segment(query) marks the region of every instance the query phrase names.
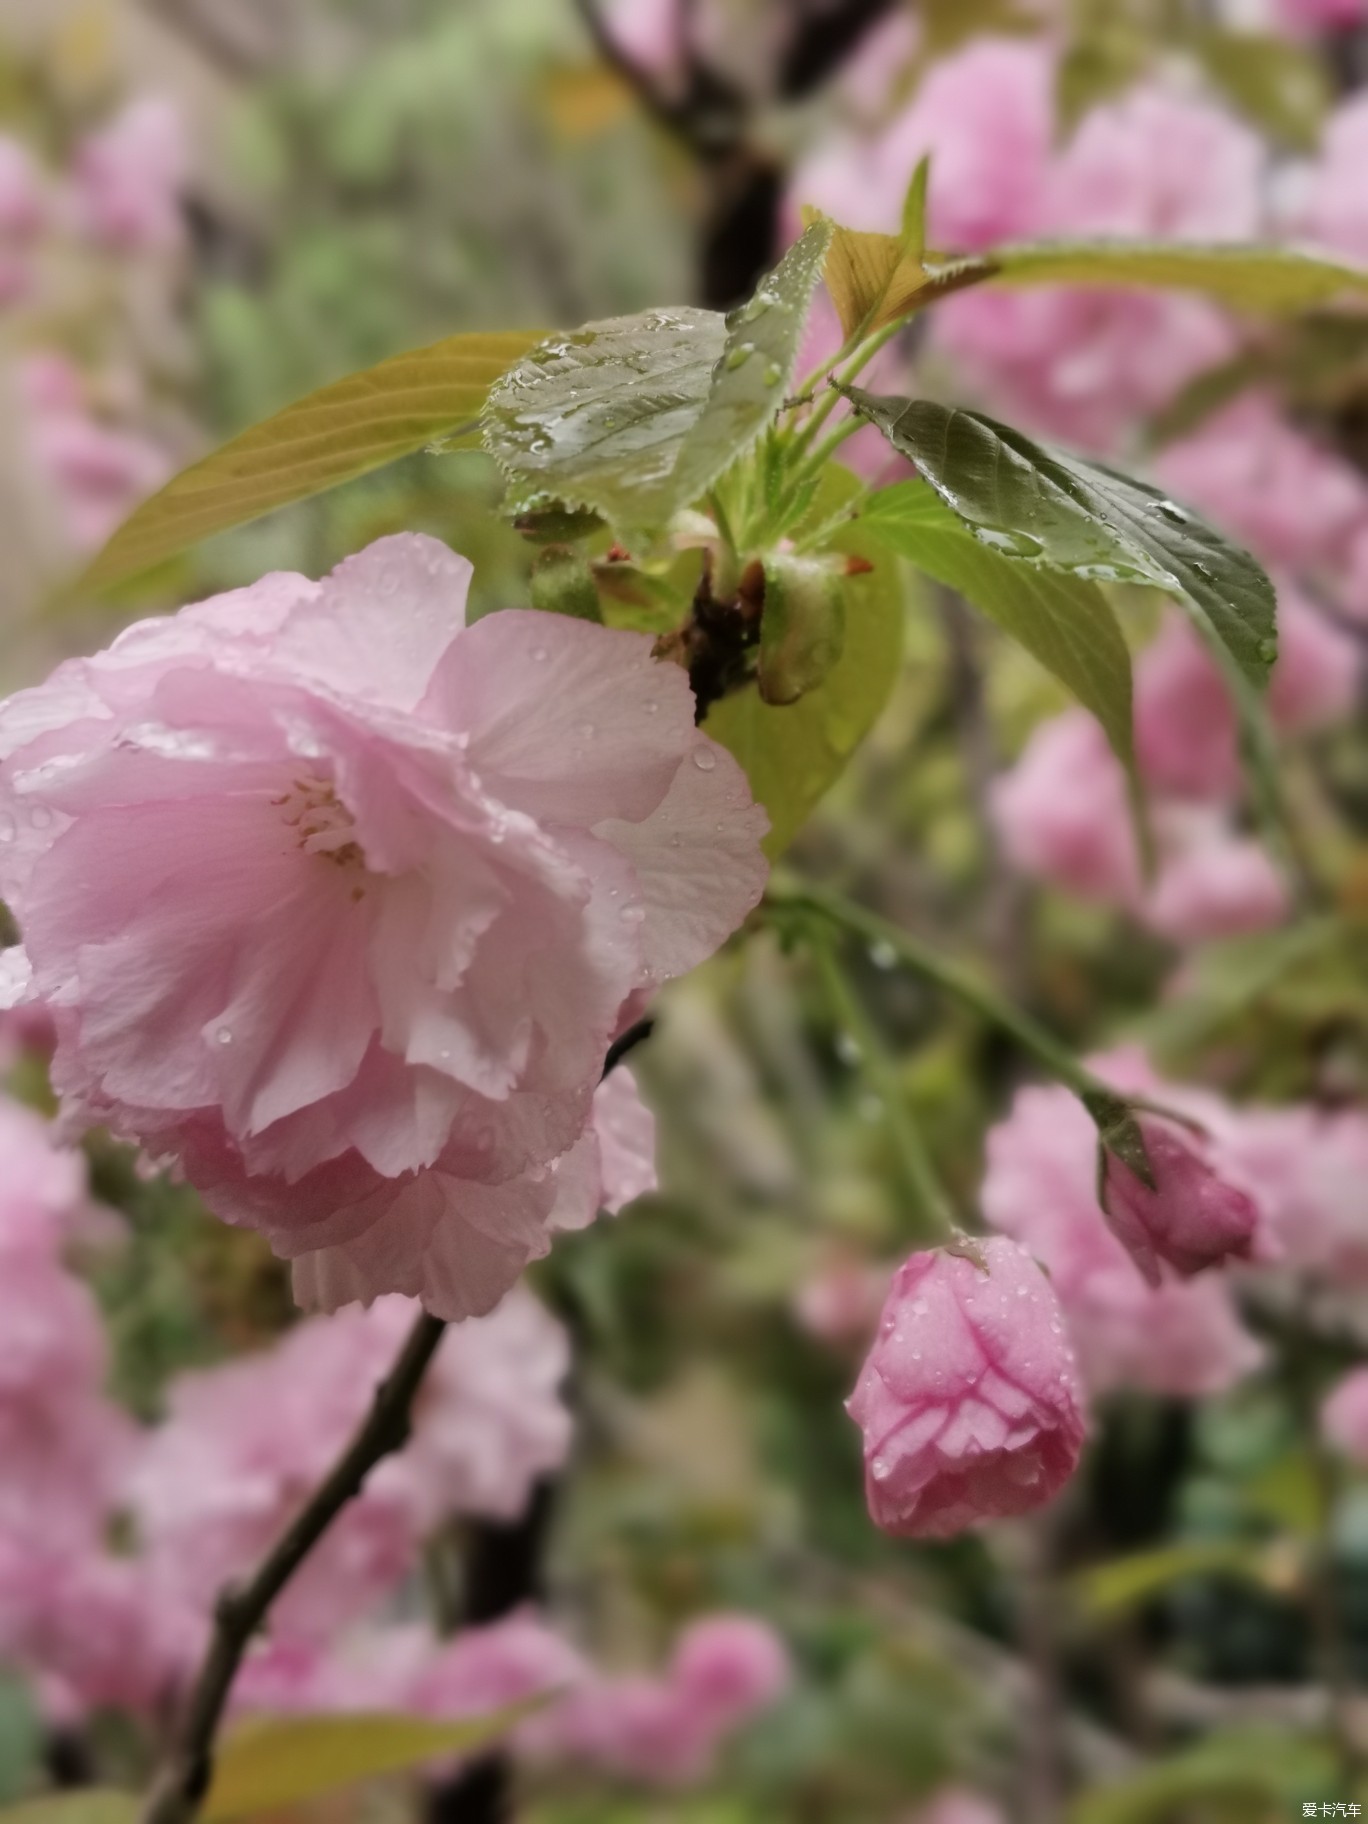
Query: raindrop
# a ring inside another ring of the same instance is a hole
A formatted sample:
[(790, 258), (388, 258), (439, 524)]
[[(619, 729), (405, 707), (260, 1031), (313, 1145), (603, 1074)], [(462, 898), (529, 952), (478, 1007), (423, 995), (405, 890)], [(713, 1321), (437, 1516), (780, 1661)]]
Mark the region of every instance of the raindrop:
[(1259, 659), (1264, 663), (1271, 664), (1276, 660), (1278, 653), (1278, 647), (1276, 639), (1269, 638), (1261, 641), (1257, 649)]
[(620, 921), (625, 925), (636, 926), (643, 923), (646, 916), (645, 909), (638, 905), (629, 905), (622, 908), (619, 914)]
[(895, 967), (898, 959), (897, 952), (893, 945), (885, 940), (879, 940), (870, 946), (868, 953), (869, 961), (878, 969), (887, 971)]
[(229, 1046), (233, 1041), (233, 1033), (228, 1027), (224, 1026), (219, 1028), (215, 1034), (216, 1042), (221, 1046)]
[(586, 742), (593, 739), (596, 733), (596, 726), (591, 722), (586, 722), (579, 725), (577, 732), (580, 739)]
[(645, 709), (648, 714), (656, 714), (659, 709), (659, 702), (655, 699), (648, 699), (645, 704)]
[(1164, 518), (1175, 524), (1187, 524), (1189, 517), (1188, 513), (1171, 500), (1160, 500), (1156, 505), (1156, 511)]
[(701, 771), (710, 772), (716, 768), (716, 754), (710, 746), (700, 745), (693, 750), (693, 763)]
[(748, 362), (755, 351), (752, 344), (744, 343), (730, 350), (725, 356), (723, 365), (726, 371), (730, 372), (738, 370)]
[(532, 660), (539, 663), (544, 661), (547, 656), (547, 649), (543, 644), (532, 647), (530, 655)]

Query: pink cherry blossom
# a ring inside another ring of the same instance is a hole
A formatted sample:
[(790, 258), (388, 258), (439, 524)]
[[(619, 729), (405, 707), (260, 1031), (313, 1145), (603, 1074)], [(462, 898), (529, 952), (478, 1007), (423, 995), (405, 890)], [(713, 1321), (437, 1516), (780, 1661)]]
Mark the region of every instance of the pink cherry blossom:
[(873, 1333), (889, 1288), (889, 1268), (868, 1263), (859, 1256), (835, 1251), (801, 1284), (793, 1301), (794, 1314), (804, 1330), (816, 1339), (834, 1346), (866, 1343)]
[(1213, 1114), (1204, 1108), (1193, 1111), (1210, 1127), (1223, 1172), (1255, 1196), (1266, 1213), (1270, 1234), (1288, 1265), (1358, 1291), (1368, 1286), (1368, 1225), (1364, 1221), (1361, 1187), (1368, 1175), (1368, 1118), (1361, 1110), (1323, 1111), (1307, 1105), (1276, 1107), (1255, 1105)]
[(1331, 620), (1328, 615), (1285, 578), (1277, 578), (1278, 655), (1269, 684), (1267, 704), (1274, 725), (1287, 733), (1298, 733), (1334, 723), (1348, 716), (1355, 706), (1363, 672), (1364, 645)]
[(1187, 945), (1274, 928), (1290, 915), (1292, 898), (1287, 880), (1259, 841), (1233, 834), (1227, 819), (1203, 807), (1161, 807), (1156, 820), (1161, 862), (1159, 873), (1136, 911), (1149, 927), (1176, 944)]
[(895, 1275), (879, 1332), (847, 1407), (864, 1435), (867, 1499), (872, 1517), (883, 1530), (907, 1537), (949, 1537), (980, 1521), (1028, 1512), (1050, 1500), (1073, 1473), (1087, 1428), (1075, 1364), (1051, 1284), (1023, 1249), (999, 1236), (976, 1246), (983, 1261), (943, 1250), (914, 1254)]
[(1368, 489), (1353, 467), (1288, 424), (1269, 397), (1251, 392), (1206, 419), (1191, 435), (1165, 446), (1154, 467), (1159, 480), (1181, 500), (1187, 501), (1270, 564), (1301, 571), (1337, 561), (1368, 515)]
[[(251, 1571), (321, 1481), (363, 1415), (394, 1354), (385, 1324), (365, 1312), (349, 1312), (333, 1319), (300, 1324), (271, 1349), (180, 1376), (171, 1388), (167, 1418), (149, 1435), (128, 1481), (128, 1501), (156, 1603), (206, 1619), (221, 1588)], [(274, 1608), (272, 1625), (288, 1636), (320, 1641), (366, 1612), (396, 1585), (414, 1563), (418, 1544), (406, 1491), (393, 1479), (376, 1476), (342, 1512)]]
[(321, 584), (285, 574), (126, 631), (106, 653), (62, 665), (47, 684), (0, 705), (0, 889), (20, 920), (32, 973), (25, 997), (53, 1006), (59, 1029), (53, 1075), (73, 1120), (99, 1121), (181, 1165), (219, 1215), (263, 1229), (278, 1252), (296, 1260), (300, 1296), (324, 1307), (398, 1290), (451, 1317), (491, 1308), (559, 1223), (588, 1219), (600, 1197), (593, 1173), (553, 1169), (588, 1129), (604, 1052), (631, 997), (703, 960), (737, 926), (764, 886), (763, 820), (732, 757), (696, 730), (684, 672), (652, 658), (649, 637), (510, 609), (463, 627), (469, 565), (432, 539), (400, 534), (348, 560)]
[(419, 1713), (444, 1718), (476, 1716), (536, 1697), (576, 1690), (588, 1681), (591, 1669), (581, 1655), (560, 1635), (528, 1609), (482, 1627), (466, 1629), (430, 1656), (408, 1685), (404, 1703)]
[[(1019, 292), (984, 288), (951, 300), (936, 314), (936, 341), (961, 367), (966, 381), (1010, 415), (1091, 448), (1114, 449), (1136, 423), (1168, 403), (1185, 384), (1235, 351), (1235, 334), (1221, 313), (1202, 298), (1102, 288), (1053, 287)], [(1107, 236), (1205, 241), (1249, 238), (1260, 217), (1263, 152), (1258, 138), (1229, 114), (1203, 101), (1153, 85), (1134, 88), (1121, 99), (1092, 109), (1038, 181), (1040, 204), (1030, 232), (1057, 238)]]
[[(488, 1315), (452, 1327), (438, 1351), (415, 1404), (412, 1439), (401, 1455), (380, 1471), (382, 1485), (403, 1489), (416, 1527), (425, 1536), (456, 1514), (512, 1521), (524, 1511), (538, 1478), (562, 1468), (568, 1454), (573, 1426), (560, 1392), (570, 1365), (569, 1342), (562, 1325), (520, 1284)], [(389, 1333), (395, 1354), (414, 1314), (407, 1300), (387, 1299), (374, 1306), (371, 1320)]]
[(800, 205), (815, 205), (848, 228), (896, 233), (913, 171), (923, 156), (933, 154), (927, 225), (934, 245), (947, 250), (970, 250), (1029, 234), (1036, 224), (1042, 180), (1054, 130), (1054, 56), (1044, 45), (1026, 39), (980, 38), (932, 66), (909, 107), (878, 137), (855, 133), (828, 138), (796, 172), (791, 186), (790, 225), (796, 224)]
[(907, 1820), (907, 1824), (1005, 1824), (1004, 1814), (996, 1804), (968, 1788), (956, 1786), (943, 1788)]
[(1368, 20), (1368, 0), (1275, 0), (1275, 11), (1281, 25), (1291, 33), (1310, 33), (1326, 31), (1349, 31)]
[[(1368, 256), (1368, 204), (1361, 181), (1363, 162), (1368, 155), (1368, 96), (1359, 90), (1342, 101), (1324, 125), (1318, 160), (1303, 175), (1303, 190), (1295, 224), (1310, 239), (1359, 261)], [(1351, 0), (1360, 9), (1362, 0)]]
[(25, 145), (8, 135), (0, 134), (0, 307), (13, 302), (29, 292), (32, 282), (32, 249), (48, 217), (43, 183), (33, 158)]
[(1037, 726), (1015, 766), (995, 782), (991, 801), (993, 817), (1009, 859), (1026, 874), (1047, 879), (1080, 896), (1112, 904), (1130, 904), (1140, 891), (1140, 871), (1123, 774), (1095, 720), (1083, 710), (1069, 710)]
[(170, 475), (173, 465), (166, 451), (141, 433), (98, 421), (84, 407), (46, 406), (40, 402), (29, 409), (28, 441), (38, 470), (50, 487), (70, 545), (77, 553), (96, 550), (141, 500), (156, 490)]
[(753, 1616), (738, 1613), (709, 1615), (689, 1625), (676, 1644), (669, 1675), (676, 1689), (720, 1729), (729, 1729), (773, 1706), (789, 1686), (791, 1671), (788, 1654), (774, 1630)]
[(122, 251), (159, 252), (178, 246), (184, 233), (180, 205), (187, 163), (183, 125), (176, 104), (159, 97), (143, 97), (131, 102), (112, 123), (86, 139), (76, 152), (73, 175), (76, 209), (83, 227), (97, 242)]
[(1017, 1093), (1008, 1116), (989, 1133), (981, 1205), (986, 1220), (1027, 1248), (1044, 1264), (1062, 1307), (1087, 1386), (1097, 1394), (1128, 1386), (1171, 1397), (1198, 1398), (1225, 1391), (1260, 1364), (1261, 1348), (1241, 1326), (1225, 1284), (1215, 1276), (1150, 1288), (1103, 1221), (1096, 1194), (1097, 1129), (1076, 1097), (1062, 1087), (1026, 1087)]
[(1334, 1388), (1324, 1402), (1321, 1413), (1321, 1429), (1326, 1440), (1357, 1463), (1368, 1463), (1368, 1368), (1360, 1367), (1349, 1372)]
[(1108, 1151), (1104, 1168), (1104, 1207), (1111, 1227), (1151, 1286), (1161, 1284), (1161, 1262), (1185, 1278), (1227, 1261), (1255, 1259), (1260, 1252), (1260, 1213), (1253, 1199), (1222, 1176), (1200, 1134), (1147, 1112), (1137, 1117), (1154, 1183), (1152, 1188)]
[(1209, 653), (1188, 620), (1170, 614), (1155, 641), (1143, 653), (1135, 669), (1134, 721), (1137, 762), (1148, 783), (1159, 793), (1186, 798), (1228, 800), (1239, 792), (1240, 776), (1236, 720), (1229, 691)]
[[(363, 1416), (413, 1321), (416, 1307), (402, 1298), (384, 1298), (369, 1308), (301, 1322), (269, 1350), (179, 1378), (172, 1386), (168, 1419), (148, 1437), (129, 1482), (130, 1503), (161, 1602), (205, 1615), (217, 1589), (252, 1566), (316, 1485)], [(563, 1329), (525, 1289), (517, 1286), (490, 1315), (452, 1327), (444, 1338), (415, 1404), (410, 1444), (380, 1465), (313, 1555), (274, 1613), (286, 1638), (319, 1642), (372, 1607), (412, 1567), (421, 1539), (457, 1514), (511, 1520), (523, 1511), (536, 1479), (561, 1467), (569, 1447), (572, 1421), (559, 1395), (570, 1357)]]
[(910, 177), (923, 155), (932, 155), (927, 224), (933, 246), (961, 252), (1027, 236), (1039, 226), (1040, 201), (1054, 130), (1055, 56), (1046, 44), (1029, 38), (973, 38), (965, 48), (932, 65), (907, 110), (889, 128), (878, 151), (885, 202), (884, 219), (870, 226), (896, 229)]

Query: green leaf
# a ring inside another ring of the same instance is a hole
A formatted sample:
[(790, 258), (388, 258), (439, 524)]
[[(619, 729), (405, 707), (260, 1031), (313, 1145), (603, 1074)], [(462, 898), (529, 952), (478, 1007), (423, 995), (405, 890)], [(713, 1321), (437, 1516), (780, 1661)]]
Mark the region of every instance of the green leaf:
[[(305, 1715), (246, 1723), (230, 1735), (216, 1754), (213, 1779), (200, 1815), (207, 1824), (216, 1824), (282, 1808), (353, 1783), (412, 1769), (436, 1758), (485, 1749), (528, 1713), (529, 1705), (507, 1707), (487, 1717), (443, 1723), (397, 1713)], [(84, 1820), (62, 1820), (53, 1824), (84, 1824)]]
[[(818, 801), (835, 782), (885, 706), (897, 676), (902, 644), (903, 602), (895, 562), (862, 536), (861, 526), (853, 522), (831, 536), (828, 548), (869, 557), (875, 567), (867, 574), (845, 579), (845, 634), (842, 655), (821, 685), (792, 706), (771, 706), (762, 702), (754, 685), (720, 700), (708, 713), (706, 731), (734, 754), (745, 769), (754, 794), (769, 812), (772, 827), (764, 846), (771, 860), (783, 852)], [(859, 484), (846, 470), (833, 466), (826, 471), (813, 512), (818, 522), (834, 515), (860, 492)]]
[(724, 317), (708, 310), (656, 310), (601, 322), (543, 341), (493, 387), (483, 414), (483, 441), (508, 478), (515, 511), (548, 503), (595, 512), (628, 529), (649, 523), (662, 490), (668, 490), (685, 440), (702, 415), (728, 335)]
[(861, 414), (880, 426), (893, 447), (916, 463), (923, 477), (984, 546), (1006, 557), (1090, 579), (1130, 582), (1159, 588), (1181, 598), (1214, 648), (1249, 685), (1263, 686), (1276, 653), (1274, 594), (1264, 571), (1250, 555), (1145, 483), (1027, 437), (984, 416), (924, 400), (880, 398), (852, 387), (844, 391)]
[(1207, 1737), (1161, 1760), (1147, 1762), (1125, 1777), (1081, 1794), (1068, 1811), (1068, 1824), (1171, 1824), (1179, 1817), (1203, 1824), (1281, 1824), (1300, 1813), (1301, 1803), (1312, 1795), (1334, 1792), (1337, 1782), (1334, 1754), (1325, 1741), (1264, 1726), (1243, 1728)]
[(1199, 291), (1235, 309), (1277, 314), (1301, 311), (1345, 295), (1368, 293), (1368, 270), (1287, 248), (1237, 244), (1210, 246), (1101, 240), (1092, 242), (1034, 243), (996, 247), (982, 258), (988, 270), (982, 275), (998, 284), (1018, 286), (1061, 283), (1088, 286), (1138, 286)]
[(1076, 1578), (1075, 1589), (1091, 1619), (1113, 1617), (1161, 1595), (1175, 1584), (1194, 1577), (1223, 1574), (1259, 1581), (1265, 1557), (1264, 1549), (1247, 1540), (1220, 1540), (1179, 1542), (1136, 1553), (1091, 1568)]
[(143, 1809), (137, 1795), (112, 1789), (89, 1788), (53, 1793), (0, 1810), (0, 1824), (135, 1824)]
[(904, 203), (902, 222), (902, 241), (907, 252), (917, 261), (921, 260), (926, 248), (926, 226), (927, 198), (930, 170), (930, 154), (923, 156), (915, 168)]
[(874, 495), (862, 512), (861, 524), (866, 533), (975, 605), (1059, 679), (1100, 722), (1116, 754), (1129, 767), (1133, 761), (1131, 656), (1110, 601), (1096, 583), (1082, 577), (1052, 574), (999, 553), (976, 539), (929, 485), (914, 480), (896, 484)]
[(823, 270), (833, 232), (832, 223), (820, 221), (811, 224), (760, 284), (751, 300), (727, 318), (727, 340), (702, 414), (683, 444), (661, 518), (699, 498), (728, 467), (748, 450), (774, 420), (790, 387), (812, 296)]
[(772, 553), (765, 558), (765, 586), (757, 676), (760, 697), (769, 705), (790, 705), (821, 685), (839, 659), (843, 643), (845, 610), (843, 580), (827, 559)]
[(761, 284), (752, 300), (727, 319), (701, 310), (652, 311), (599, 323), (543, 342), (514, 367), (492, 391), (483, 416), (485, 446), (508, 476), (516, 511), (547, 503), (597, 512), (626, 533), (662, 526), (676, 510), (700, 498), (724, 470), (749, 448), (776, 416), (791, 381), (810, 298), (820, 274), (831, 231), (825, 222), (809, 229)]
[(315, 495), (426, 446), (471, 432), (493, 381), (537, 339), (530, 333), (461, 334), (395, 357), (322, 388), (254, 426), (181, 473), (137, 509), (114, 534), (77, 585), (77, 589), (100, 591), (150, 568), (212, 534), (246, 523), (285, 505)]

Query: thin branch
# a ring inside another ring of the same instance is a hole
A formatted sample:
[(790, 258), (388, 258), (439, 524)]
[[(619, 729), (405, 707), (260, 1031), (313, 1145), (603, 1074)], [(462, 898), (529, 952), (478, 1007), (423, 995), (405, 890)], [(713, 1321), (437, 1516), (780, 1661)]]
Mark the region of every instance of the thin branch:
[(189, 1824), (201, 1805), (211, 1782), (214, 1739), (243, 1657), (272, 1604), (339, 1513), (361, 1490), (371, 1470), (385, 1457), (402, 1449), (409, 1437), (412, 1405), (426, 1370), (445, 1332), (445, 1322), (423, 1311), (418, 1318), (388, 1378), (378, 1387), (370, 1411), (332, 1470), (247, 1584), (224, 1592), (217, 1605), (212, 1637), (166, 1764), (155, 1783), (143, 1814), (143, 1824)]

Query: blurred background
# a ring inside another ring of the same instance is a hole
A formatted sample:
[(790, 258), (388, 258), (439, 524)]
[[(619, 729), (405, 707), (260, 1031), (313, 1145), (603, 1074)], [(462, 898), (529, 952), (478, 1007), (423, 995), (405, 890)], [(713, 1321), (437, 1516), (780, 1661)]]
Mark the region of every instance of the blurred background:
[[(832, 974), (754, 934), (665, 996), (657, 1032), (632, 1062), (659, 1124), (661, 1188), (560, 1246), (532, 1279), (566, 1349), (574, 1440), (534, 1452), (516, 1512), (458, 1514), (323, 1640), (373, 1695), (396, 1632), (435, 1601), (444, 1627), (494, 1622), (530, 1600), (599, 1668), (625, 1721), (610, 1744), (568, 1729), (483, 1767), (348, 1791), (307, 1815), (574, 1824), (1046, 1824), (1353, 1816), (1368, 1799), (1368, 1411), (1322, 1412), (1368, 1350), (1368, 781), (1361, 676), (1368, 625), (1368, 319), (1343, 313), (1264, 326), (1188, 297), (1057, 291), (969, 296), (905, 333), (892, 376), (1153, 473), (1254, 549), (1278, 576), (1286, 617), (1274, 706), (1314, 909), (1285, 892), (1232, 781), (1229, 707), (1166, 616), (1136, 607), (1141, 758), (1162, 803), (1160, 882), (1138, 897), (1106, 850), (1115, 780), (1045, 676), (948, 593), (906, 586), (906, 662), (875, 732), (788, 857), (985, 969), (1084, 1052), (1142, 1047), (1156, 1072), (1219, 1097), (1282, 1233), (1284, 1264), (1181, 1296), (1050, 1259), (1094, 1396), (1093, 1438), (1080, 1477), (1043, 1518), (928, 1548), (882, 1539), (865, 1515), (858, 1435), (843, 1411), (892, 1266), (919, 1240), (899, 1121), (919, 1119), (967, 1225), (997, 1219), (1025, 1061), (874, 952), (841, 955)], [(1345, 0), (163, 0), (0, 0), (0, 688), (15, 689), (133, 618), (288, 568), (314, 574), (393, 529), (432, 531), (475, 560), (475, 612), (524, 602), (532, 553), (496, 516), (500, 483), (482, 454), (429, 452), (201, 546), (112, 602), (83, 597), (79, 572), (126, 513), (187, 462), (306, 391), (394, 352), (467, 328), (556, 327), (686, 300), (724, 309), (746, 296), (815, 203), (852, 227), (894, 228), (916, 159), (932, 153), (930, 234), (947, 251), (1051, 234), (1281, 240), (1368, 259), (1368, 8)], [(275, 1359), (294, 1320), (285, 1272), (258, 1240), (205, 1218), (191, 1195), (95, 1140), (54, 1272), (80, 1307), (57, 1327), (86, 1338), (81, 1398), (138, 1439), (202, 1427), (176, 1400), (186, 1374)], [(16, 1364), (31, 1295), (15, 1277), (0, 1314), (0, 1797), (143, 1776), (166, 1724), (167, 1685), (97, 1670), (144, 1652), (150, 1594), (114, 1581), (22, 1617), (3, 1574), (48, 1500), (84, 1506), (80, 1554), (128, 1567), (147, 1546), (120, 1470), (81, 1496), (13, 1441), (59, 1424)], [(759, 1618), (788, 1669), (689, 1753), (650, 1703), (684, 1629), (716, 1612)], [(0, 1214), (45, 1138), (17, 1110), (50, 1113), (41, 1030), (1, 1027)], [(304, 1671), (259, 1680), (261, 1709), (325, 1707), (316, 1628)], [(222, 1525), (249, 1472), (246, 1459), (175, 1472), (224, 1491), (193, 1527)], [(1071, 1191), (1042, 1166), (1029, 1194), (1066, 1204)], [(881, 475), (887, 454), (856, 441), (856, 466)]]

